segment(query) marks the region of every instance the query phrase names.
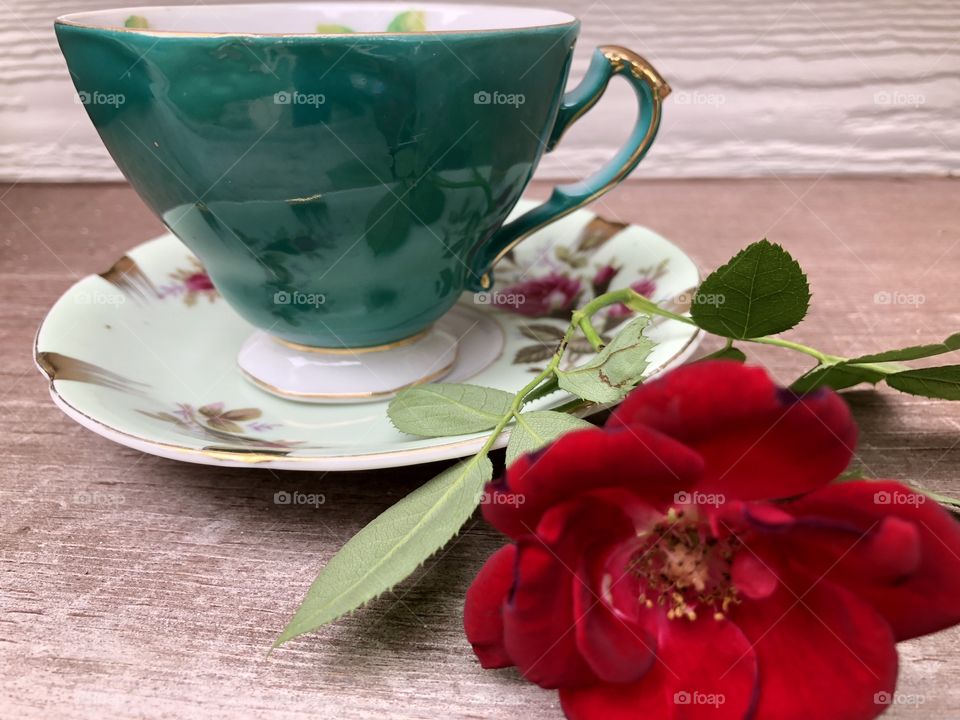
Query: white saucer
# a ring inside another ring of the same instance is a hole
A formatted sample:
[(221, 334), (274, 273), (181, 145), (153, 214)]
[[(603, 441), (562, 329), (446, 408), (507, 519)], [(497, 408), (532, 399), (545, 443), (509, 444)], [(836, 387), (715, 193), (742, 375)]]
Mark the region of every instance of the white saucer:
[[(237, 353), (254, 330), (220, 299), (194, 257), (174, 236), (165, 235), (134, 248), (106, 272), (81, 279), (56, 302), (38, 331), (35, 349), (36, 362), (49, 381), (52, 398), (69, 417), (106, 438), (141, 451), (173, 459), (206, 464), (309, 470), (354, 470), (401, 466), (465, 456), (477, 451), (487, 436), (483, 433), (447, 438), (418, 438), (398, 432), (386, 418), (387, 401), (322, 405), (294, 402), (271, 395), (248, 382), (237, 367)], [(695, 264), (673, 244), (645, 228), (612, 223), (582, 209), (527, 239), (496, 267), (496, 290), (486, 294), (465, 293), (456, 307), (434, 325), (438, 333), (459, 338), (459, 349), (443, 382), (468, 382), (516, 392), (553, 353), (571, 308), (584, 304), (612, 274), (610, 289), (632, 285), (658, 302), (680, 305), (700, 280)], [(680, 363), (694, 351), (700, 334), (683, 323), (657, 323), (649, 333), (658, 343), (650, 358), (649, 374)], [(572, 397), (560, 391), (533, 404), (538, 410), (568, 404)], [(578, 365), (589, 357), (589, 345), (575, 342), (569, 361)], [(629, 316), (614, 313), (605, 322), (610, 333)], [(577, 413), (588, 414), (598, 407), (582, 404)], [(524, 212), (532, 203), (520, 203), (514, 213)], [(496, 444), (506, 444), (507, 432)]]

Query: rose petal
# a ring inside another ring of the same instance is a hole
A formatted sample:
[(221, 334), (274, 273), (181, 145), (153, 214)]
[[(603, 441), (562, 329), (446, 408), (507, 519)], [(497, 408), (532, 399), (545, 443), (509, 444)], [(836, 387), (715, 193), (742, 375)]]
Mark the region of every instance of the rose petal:
[(577, 647), (574, 633), (573, 584), (576, 578), (538, 539), (532, 537), (518, 540), (517, 573), (513, 591), (503, 608), (504, 644), (507, 653), (524, 677), (542, 687), (553, 688), (591, 683), (596, 679)]
[(635, 389), (606, 424), (612, 428), (643, 424), (675, 438), (700, 453), (705, 463), (704, 475), (696, 489), (705, 493), (721, 493), (728, 499), (769, 499), (790, 497), (819, 488), (837, 477), (849, 463), (856, 440), (856, 428), (846, 404), (832, 391), (820, 390), (801, 396), (777, 387), (763, 369), (729, 361), (708, 361), (681, 367)]
[(758, 601), (746, 601), (733, 610), (731, 617), (752, 641), (760, 669), (760, 691), (756, 715), (758, 719), (775, 718), (779, 720), (864, 720), (875, 717), (887, 708), (877, 700), (894, 691), (897, 673), (897, 654), (890, 626), (868, 604), (831, 581), (793, 579), (792, 584), (803, 588), (798, 597), (783, 585), (768, 598)]
[(604, 548), (636, 536), (638, 531), (652, 526), (664, 516), (625, 488), (610, 487), (586, 492), (573, 499), (558, 504), (545, 511), (535, 529), (536, 536), (556, 554), (558, 559), (574, 571), (579, 565), (586, 549), (591, 547)]
[[(530, 533), (537, 525), (544, 511), (551, 506), (598, 488), (620, 486), (630, 490), (652, 505), (670, 504), (677, 492), (692, 486), (703, 465), (697, 454), (674, 440), (647, 428), (596, 429), (592, 428), (568, 433), (542, 451), (523, 456), (513, 463), (502, 478), (487, 487), (492, 499), (482, 506), (483, 516), (502, 532), (514, 538)], [(517, 502), (498, 502), (497, 494), (512, 496)]]
[(760, 555), (756, 554), (751, 550), (742, 550), (734, 556), (732, 568), (732, 580), (737, 590), (743, 595), (752, 599), (758, 599), (767, 597), (773, 593), (779, 583), (779, 579), (769, 563)]
[(655, 637), (644, 627), (616, 609), (610, 588), (621, 576), (612, 574), (607, 559), (608, 553), (587, 553), (580, 564), (574, 594), (574, 613), (576, 617), (576, 641), (580, 652), (598, 678), (608, 683), (623, 683), (637, 681), (649, 670), (655, 659)]
[(513, 665), (503, 646), (503, 628), (502, 609), (513, 583), (516, 559), (516, 547), (511, 544), (503, 547), (490, 556), (475, 578), (466, 594), (464, 610), (464, 626), (467, 637), (483, 668), (501, 668)]
[(898, 641), (904, 640), (940, 630), (960, 622), (960, 524), (931, 500), (897, 482), (857, 482), (831, 485), (783, 507), (796, 516), (796, 526), (782, 541), (791, 548), (791, 557), (817, 576), (826, 573), (829, 579), (847, 588), (870, 603), (890, 624)]
[(752, 717), (757, 687), (757, 663), (749, 642), (737, 626), (730, 622), (704, 618), (691, 622), (684, 619), (670, 621), (662, 618), (658, 625), (658, 658), (639, 682), (619, 684), (602, 683), (583, 688), (560, 688), (561, 705), (569, 720), (636, 720), (640, 718), (673, 718), (723, 720), (741, 720)]
[[(603, 579), (608, 554), (636, 538), (638, 522), (653, 523), (662, 516), (622, 487), (591, 490), (548, 509), (542, 516), (535, 533), (519, 539), (520, 554), (516, 584), (505, 609), (508, 655), (528, 678), (546, 687), (594, 682), (598, 674), (609, 680), (624, 678), (632, 681), (640, 676), (652, 661), (652, 641), (638, 626), (631, 635), (624, 632), (630, 619), (620, 617), (610, 605), (596, 602), (604, 591)], [(635, 607), (638, 596), (635, 592), (631, 599)], [(616, 568), (617, 575), (622, 574), (624, 568)]]

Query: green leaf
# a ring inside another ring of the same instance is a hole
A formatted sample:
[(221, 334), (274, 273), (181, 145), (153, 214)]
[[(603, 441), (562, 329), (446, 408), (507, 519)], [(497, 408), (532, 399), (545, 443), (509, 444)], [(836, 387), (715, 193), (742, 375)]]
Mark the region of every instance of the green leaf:
[(417, 386), (403, 390), (389, 403), (387, 414), (394, 425), (399, 431), (426, 437), (440, 437), (477, 432), (493, 428), (509, 411), (514, 396), (501, 390), (466, 384), (450, 384), (438, 383)]
[(690, 314), (699, 327), (714, 334), (735, 339), (755, 338), (780, 333), (793, 327), (803, 319), (809, 307), (810, 293), (807, 279), (799, 265), (783, 248), (766, 240), (762, 240), (749, 246), (735, 256), (732, 260), (709, 275), (701, 284), (693, 298)]
[(841, 473), (834, 481), (837, 484), (849, 482), (864, 481), (870, 481), (874, 480), (866, 475), (864, 468), (856, 467), (852, 467)]
[(931, 491), (927, 491), (917, 488), (911, 488), (918, 492), (922, 493), (936, 502), (946, 507), (954, 512), (960, 512), (960, 499), (939, 494)]
[(897, 361), (909, 361), (933, 356), (953, 351), (960, 349), (960, 332), (950, 336), (941, 343), (913, 346), (896, 350), (892, 350), (870, 355), (866, 355), (851, 359), (850, 363), (873, 363)]
[(136, 15), (131, 15), (124, 21), (124, 26), (128, 28), (145, 29), (149, 28), (148, 20), (145, 17)]
[(605, 403), (619, 401), (637, 384), (641, 381), (648, 364), (647, 358), (656, 344), (643, 334), (650, 317), (641, 315), (630, 321), (607, 346), (588, 362), (569, 371), (556, 371), (560, 387), (586, 400)]
[(425, 12), (421, 11), (407, 11), (396, 15), (387, 27), (387, 32), (422, 32), (426, 30), (426, 25)]
[[(533, 390), (528, 393), (523, 399), (524, 405), (531, 403), (548, 396), (560, 390), (555, 376), (547, 379)], [(578, 401), (574, 401), (577, 406), (581, 403)]]
[(355, 31), (351, 28), (343, 25), (319, 23), (316, 27), (316, 33), (321, 34), (349, 34)]
[(888, 374), (878, 369), (840, 363), (835, 365), (825, 366), (821, 365), (816, 367), (799, 378), (791, 385), (791, 389), (799, 393), (808, 392), (823, 387), (827, 387), (837, 390), (848, 388), (863, 383), (877, 384)]
[(492, 465), (485, 455), (478, 455), (453, 466), (414, 491), (373, 520), (348, 542), (322, 569), (296, 613), (274, 643), (274, 648), (296, 636), (313, 630), (358, 608), (392, 588), (408, 576), (453, 537), (470, 517), (479, 502), (484, 485), (492, 478)]
[(572, 415), (554, 411), (533, 411), (520, 414), (515, 426), (512, 431), (506, 453), (506, 464), (512, 464), (519, 456), (538, 449), (550, 443), (564, 433), (575, 430), (594, 427), (591, 423)]
[(743, 363), (747, 360), (745, 353), (738, 348), (732, 346), (722, 348), (695, 361), (700, 362), (708, 360), (734, 360)]
[(938, 367), (906, 370), (886, 376), (886, 381), (888, 385), (903, 392), (915, 395), (939, 399), (960, 400), (960, 365), (951, 365)]

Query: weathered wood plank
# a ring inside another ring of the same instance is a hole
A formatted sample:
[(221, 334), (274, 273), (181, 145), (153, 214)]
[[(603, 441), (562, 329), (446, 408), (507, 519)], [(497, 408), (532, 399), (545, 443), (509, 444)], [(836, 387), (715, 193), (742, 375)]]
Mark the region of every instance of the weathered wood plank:
[[(953, 0), (804, 0), (741, 0), (734, 6), (720, 0), (684, 0), (662, 3), (527, 0), (526, 4), (560, 8), (581, 17), (583, 28), (571, 73), (574, 80), (585, 72), (592, 48), (606, 43), (630, 46), (653, 61), (673, 86), (658, 143), (641, 170), (644, 177), (876, 173), (954, 174), (960, 166), (960, 126), (956, 121), (960, 92), (960, 5)], [(75, 98), (52, 32), (52, 21), (59, 14), (117, 6), (114, 0), (12, 0), (0, 6), (0, 178), (58, 180), (119, 179), (119, 174)], [(540, 177), (580, 176), (612, 155), (636, 109), (626, 83), (615, 83), (608, 96), (572, 130), (556, 152), (543, 158)], [(168, 4), (190, 5), (192, 0), (170, 0)]]

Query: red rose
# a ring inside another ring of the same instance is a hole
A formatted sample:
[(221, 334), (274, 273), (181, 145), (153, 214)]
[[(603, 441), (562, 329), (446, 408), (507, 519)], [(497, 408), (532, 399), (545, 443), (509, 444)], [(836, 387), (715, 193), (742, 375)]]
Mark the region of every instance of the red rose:
[(487, 491), (523, 498), (523, 502), (484, 504), (484, 517), (514, 541), (491, 556), (467, 592), (464, 621), (468, 638), (484, 667), (516, 666), (526, 678), (546, 688), (558, 688), (563, 709), (569, 718), (756, 718), (760, 720), (859, 720), (883, 713), (898, 676), (895, 642), (943, 629), (960, 621), (960, 525), (931, 501), (896, 482), (832, 482), (850, 461), (857, 431), (845, 403), (830, 390), (799, 396), (775, 386), (763, 370), (718, 360), (683, 367), (633, 391), (604, 428), (571, 432), (544, 450), (520, 458)]
[(494, 293), (494, 303), (519, 314), (534, 317), (554, 316), (569, 319), (569, 314), (573, 310), (582, 291), (580, 279), (569, 277), (558, 272), (554, 272), (542, 277), (521, 282)]

